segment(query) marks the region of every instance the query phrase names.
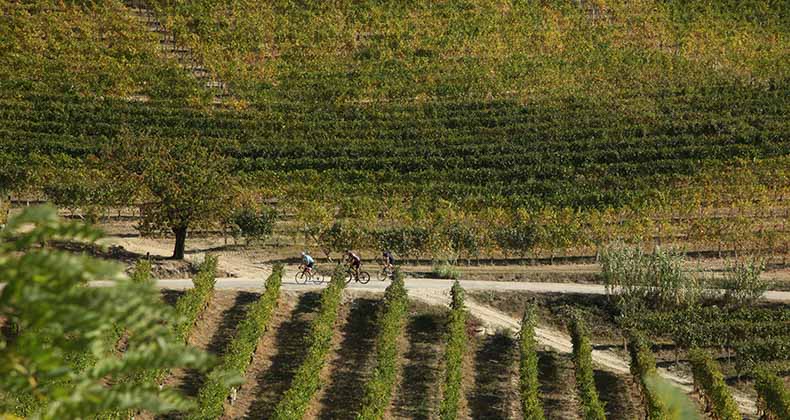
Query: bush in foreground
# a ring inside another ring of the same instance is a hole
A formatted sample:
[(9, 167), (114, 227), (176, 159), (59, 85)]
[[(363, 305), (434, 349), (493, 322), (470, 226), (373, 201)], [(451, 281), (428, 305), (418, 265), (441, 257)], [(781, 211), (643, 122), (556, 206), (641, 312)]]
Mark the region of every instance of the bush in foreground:
[[(160, 304), (159, 293), (151, 282), (136, 282), (124, 278), (119, 266), (84, 255), (78, 255), (42, 246), (50, 241), (92, 243), (101, 237), (100, 232), (79, 224), (61, 221), (52, 207), (29, 208), (12, 220), (0, 234), (0, 277), (6, 282), (0, 297), (0, 315), (18, 328), (13, 340), (0, 339), (0, 398), (0, 417), (11, 412), (27, 417), (48, 419), (91, 418), (106, 412), (140, 410), (158, 413), (191, 408), (191, 404), (175, 391), (161, 390), (152, 382), (140, 384), (125, 379), (150, 372), (181, 367), (203, 368), (209, 363), (210, 357), (176, 339), (163, 321), (171, 321), (176, 316), (168, 306)], [(129, 333), (125, 353), (114, 353), (116, 340), (110, 339), (118, 330)], [(111, 287), (85, 287), (91, 280), (115, 280)], [(90, 360), (90, 363), (73, 363), (74, 360)]]

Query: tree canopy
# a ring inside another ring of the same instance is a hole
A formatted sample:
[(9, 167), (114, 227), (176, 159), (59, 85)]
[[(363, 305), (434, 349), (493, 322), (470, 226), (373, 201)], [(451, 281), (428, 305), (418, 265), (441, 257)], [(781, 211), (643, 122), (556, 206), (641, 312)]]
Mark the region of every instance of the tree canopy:
[(213, 226), (228, 218), (234, 211), (235, 181), (230, 175), (228, 160), (215, 149), (205, 145), (197, 138), (171, 139), (145, 135), (137, 136), (126, 134), (106, 152), (105, 161), (121, 182), (129, 182), (136, 187), (137, 199), (143, 203), (141, 227), (142, 232), (171, 231), (176, 239), (173, 258), (182, 259), (184, 255), (185, 242), (188, 229)]

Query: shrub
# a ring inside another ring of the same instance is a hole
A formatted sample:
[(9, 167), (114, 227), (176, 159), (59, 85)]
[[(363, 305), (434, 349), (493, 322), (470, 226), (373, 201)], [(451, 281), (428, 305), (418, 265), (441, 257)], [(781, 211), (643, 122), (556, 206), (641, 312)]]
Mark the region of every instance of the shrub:
[(638, 247), (631, 248), (618, 246), (613, 246), (604, 250), (601, 255), (602, 274), (607, 293), (618, 296), (618, 304), (624, 312), (632, 312), (644, 305), (652, 305), (658, 307), (684, 307), (691, 306), (698, 302), (702, 293), (702, 289), (697, 279), (682, 269), (683, 256), (679, 253), (658, 248), (651, 254), (645, 253)]
[(432, 270), (433, 277), (443, 279), (451, 279), (455, 280), (460, 277), (460, 273), (458, 269), (448, 263), (444, 263), (439, 265), (435, 265)]
[(544, 419), (544, 414), (542, 405), (539, 398), (538, 365), (538, 358), (536, 350), (536, 344), (534, 336), (534, 330), (536, 322), (534, 306), (530, 305), (526, 309), (522, 320), (519, 345), (520, 349), (520, 394), (524, 417), (533, 420), (540, 420)]
[(718, 366), (713, 360), (708, 353), (700, 349), (697, 348), (690, 350), (689, 354), (694, 380), (694, 387), (698, 390), (712, 412), (715, 418), (723, 420), (740, 420), (742, 417), (738, 411), (738, 407), (732, 396), (721, 372)]
[(313, 396), (321, 386), (321, 379), (319, 373), (322, 369), (331, 346), (331, 341), (345, 283), (344, 272), (341, 268), (336, 269), (328, 286), (322, 293), (320, 307), (317, 316), (313, 322), (308, 340), (309, 345), (306, 351), (306, 357), (297, 371), (288, 390), (275, 408), (273, 419), (288, 420), (302, 418)]
[(740, 263), (736, 262), (729, 264), (724, 274), (724, 278), (721, 283), (721, 287), (725, 291), (724, 296), (725, 300), (741, 305), (752, 303), (761, 298), (768, 288), (768, 283), (760, 277), (765, 267), (764, 262), (756, 260)]
[(130, 275), (131, 281), (140, 283), (147, 282), (152, 280), (152, 265), (150, 261), (146, 259), (141, 259), (136, 262), (133, 270)]
[(583, 418), (587, 420), (605, 420), (604, 405), (600, 402), (594, 380), (591, 351), (592, 353), (592, 347), (587, 336), (586, 327), (578, 314), (574, 314), (571, 319), (571, 336), (573, 347), (573, 359), (575, 368), (577, 387), (584, 411)]
[(466, 323), (467, 315), (464, 303), (464, 290), (456, 280), (451, 290), (452, 297), (448, 331), (448, 342), (444, 357), (446, 371), (443, 386), (443, 399), (440, 406), (440, 418), (444, 420), (453, 419), (457, 417), (461, 392), (462, 369), (463, 359), (466, 349), (467, 338), (466, 333)]
[(276, 210), (269, 208), (256, 209), (244, 208), (234, 213), (232, 220), (234, 236), (238, 235), (243, 236), (248, 244), (254, 241), (262, 241), (272, 234), (277, 215)]
[(764, 413), (764, 418), (768, 420), (790, 419), (790, 393), (780, 378), (775, 374), (766, 370), (762, 369), (756, 372), (755, 377), (755, 387), (757, 391), (760, 405)]
[(375, 346), (377, 364), (374, 369), (372, 377), (366, 385), (362, 409), (356, 419), (381, 419), (390, 401), (398, 370), (398, 337), (402, 334), (408, 311), (408, 295), (404, 284), (402, 272), (396, 270), (393, 281), (385, 292), (385, 302), (379, 313), (378, 324), (378, 333)]
[(250, 364), (254, 355), (261, 337), (266, 331), (273, 313), (277, 306), (279, 296), (283, 270), (283, 265), (277, 264), (267, 280), (264, 293), (248, 310), (245, 318), (238, 327), (233, 339), (228, 345), (221, 362), (210, 374), (206, 382), (201, 389), (198, 396), (198, 410), (191, 417), (199, 419), (212, 419), (220, 417), (224, 410), (224, 402), (228, 397), (231, 391), (231, 386), (226, 379), (230, 376), (242, 377)]

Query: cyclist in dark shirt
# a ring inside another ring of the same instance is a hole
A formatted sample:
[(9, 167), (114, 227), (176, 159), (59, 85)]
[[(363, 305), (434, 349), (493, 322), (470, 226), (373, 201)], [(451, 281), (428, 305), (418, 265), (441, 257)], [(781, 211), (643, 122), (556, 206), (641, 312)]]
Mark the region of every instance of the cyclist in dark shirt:
[(348, 249), (346, 252), (346, 260), (351, 268), (352, 268), (358, 277), (361, 265), (361, 259), (358, 255)]
[(392, 254), (389, 250), (387, 250), (383, 252), (382, 256), (384, 261), (385, 267), (385, 268), (389, 269), (393, 269), (395, 262), (395, 260)]

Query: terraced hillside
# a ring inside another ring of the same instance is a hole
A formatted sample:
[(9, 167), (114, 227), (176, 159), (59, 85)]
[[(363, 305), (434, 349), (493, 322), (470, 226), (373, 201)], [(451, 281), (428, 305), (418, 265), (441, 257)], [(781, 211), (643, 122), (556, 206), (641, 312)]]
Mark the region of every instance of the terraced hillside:
[[(603, 218), (612, 227), (628, 219), (635, 227), (625, 240), (669, 242), (698, 235), (713, 246), (787, 254), (786, 204), (790, 148), (788, 60), (788, 9), (782, 1), (512, 1), (472, 0), (393, 2), (312, 2), (295, 7), (291, 2), (133, 1), (106, 0), (97, 2), (3, 2), (0, 57), (0, 187), (6, 191), (44, 196), (65, 207), (126, 205), (129, 195), (108, 198), (108, 147), (127, 137), (199, 138), (228, 157), (228, 168), (251, 196), (278, 200), (288, 213), (320, 208), (340, 208), (328, 218), (362, 220), (363, 229), (381, 224), (407, 227), (414, 231), (446, 221), (461, 225), (453, 250), (492, 242), (505, 253), (523, 254), (535, 247), (475, 231), (472, 221), (484, 218), (496, 227), (504, 216), (516, 231), (522, 225), (550, 226), (552, 239), (535, 239), (544, 252), (599, 244), (595, 225)], [(215, 89), (204, 80), (210, 74), (232, 95), (215, 107)], [(697, 217), (709, 225), (689, 227)], [(141, 14), (157, 22), (140, 22)]]

